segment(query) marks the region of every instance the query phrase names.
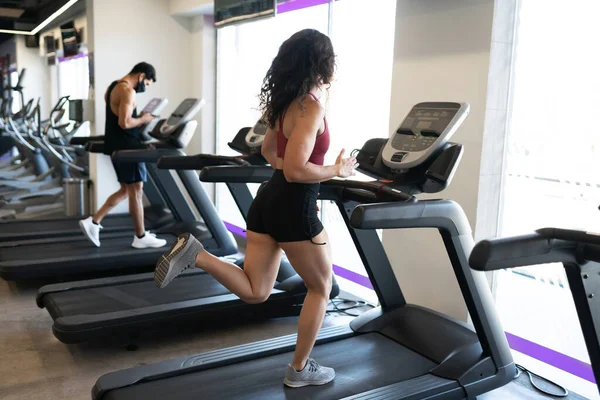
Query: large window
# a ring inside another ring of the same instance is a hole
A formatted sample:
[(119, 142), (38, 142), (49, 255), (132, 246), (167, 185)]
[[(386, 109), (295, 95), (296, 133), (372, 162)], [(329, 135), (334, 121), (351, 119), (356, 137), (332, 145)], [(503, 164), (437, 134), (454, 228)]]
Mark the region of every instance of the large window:
[[(81, 54), (75, 57), (60, 60), (58, 67), (58, 96), (60, 97), (69, 95), (71, 99), (88, 99), (89, 95), (90, 80), (89, 71), (89, 60), (87, 54)], [(68, 119), (68, 106), (67, 108), (65, 117)]]
[[(592, 121), (600, 107), (600, 54), (595, 50), (600, 33), (597, 16), (600, 12), (600, 3), (596, 0), (576, 0), (568, 3), (558, 0), (527, 0), (520, 3), (513, 71), (512, 105), (508, 121), (507, 149), (500, 226), (500, 236), (527, 233), (539, 228), (549, 226), (596, 231), (600, 230), (600, 125)], [(497, 276), (497, 302), (504, 326), (510, 337), (524, 339), (547, 351), (542, 358), (529, 353), (525, 346), (517, 359), (542, 374), (556, 379), (577, 392), (591, 398), (600, 398), (592, 381), (589, 360), (562, 265), (547, 265), (500, 272)]]
[[(280, 2), (277, 17), (218, 29), (217, 124), (217, 151), (221, 154), (233, 153), (226, 145), (242, 127), (253, 125), (260, 116), (258, 109), (258, 95), (264, 76), (283, 41), (300, 29), (311, 28), (330, 34), (337, 57), (336, 79), (328, 93), (324, 93), (321, 100), (326, 108), (332, 139), (327, 162), (333, 162), (343, 146), (347, 152), (360, 147), (366, 140), (375, 137), (388, 137), (389, 109), (392, 71), (396, 0), (344, 0), (334, 1), (296, 0), (292, 2)], [(364, 278), (366, 273), (354, 248), (347, 248), (351, 240), (337, 209), (329, 204), (322, 204), (322, 219), (332, 238), (335, 270), (342, 288), (375, 302), (377, 298)], [(238, 226), (246, 226), (225, 186), (219, 185), (217, 191), (217, 206), (226, 221)]]

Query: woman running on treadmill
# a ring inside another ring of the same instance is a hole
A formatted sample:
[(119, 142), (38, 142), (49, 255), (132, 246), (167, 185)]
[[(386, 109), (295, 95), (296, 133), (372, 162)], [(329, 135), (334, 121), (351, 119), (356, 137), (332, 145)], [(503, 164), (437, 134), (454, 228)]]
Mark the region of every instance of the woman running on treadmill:
[(283, 43), (264, 79), (260, 99), (264, 118), (269, 126), (262, 148), (262, 154), (275, 170), (271, 180), (260, 190), (249, 209), (247, 221), (247, 245), (243, 269), (214, 256), (204, 250), (202, 244), (189, 234), (183, 234), (167, 253), (161, 257), (155, 270), (155, 283), (162, 289), (186, 269), (193, 267), (201, 268), (248, 304), (265, 302), (273, 289), (283, 250), (294, 268), (303, 280), (308, 290), (299, 318), (298, 335), (294, 357), (286, 372), (284, 382), (289, 387), (326, 384), (335, 378), (334, 369), (321, 366), (309, 357), (322, 324), (332, 285), (332, 255), (327, 233), (318, 218), (316, 203), (320, 183), (335, 177), (346, 178), (355, 174), (357, 163), (354, 157), (345, 158), (343, 148), (334, 165), (324, 166), (324, 158), (330, 143), (330, 135), (324, 109), (315, 94), (332, 83), (335, 65), (335, 57), (331, 40), (325, 35), (315, 30), (307, 29), (296, 33)]

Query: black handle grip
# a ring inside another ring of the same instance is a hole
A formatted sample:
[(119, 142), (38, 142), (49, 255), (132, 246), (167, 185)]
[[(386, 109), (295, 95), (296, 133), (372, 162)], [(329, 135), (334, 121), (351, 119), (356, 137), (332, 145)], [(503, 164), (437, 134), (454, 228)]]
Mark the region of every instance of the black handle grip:
[(85, 148), (88, 152), (93, 153), (104, 153), (105, 145), (104, 141), (90, 141), (86, 143)]
[(576, 256), (575, 251), (577, 246), (577, 242), (559, 240), (536, 233), (512, 237), (487, 240), (482, 241), (475, 246), (470, 256), (469, 261), (471, 268), (481, 271), (488, 271), (532, 265), (560, 262), (576, 262)]
[(274, 172), (274, 168), (267, 166), (250, 166), (246, 167), (238, 166), (212, 166), (201, 169), (200, 180), (206, 182), (239, 183), (262, 183), (270, 179)]
[(191, 156), (163, 157), (158, 161), (158, 168), (163, 169), (188, 170), (201, 170), (206, 167), (213, 166), (226, 165), (249, 166), (250, 164), (241, 158), (235, 157), (221, 156), (202, 154)]
[(80, 145), (85, 146), (88, 142), (93, 141), (104, 141), (105, 137), (105, 136), (101, 135), (103, 136), (99, 136), (79, 137), (75, 137), (71, 138), (69, 143), (72, 145)]
[(355, 201), (362, 203), (373, 203), (377, 201), (377, 195), (371, 191), (367, 191), (363, 189), (356, 189), (348, 188), (343, 190), (343, 198), (348, 200)]
[(598, 245), (588, 245), (590, 244), (583, 246), (583, 257), (587, 260), (596, 262), (600, 263), (600, 246)]
[[(588, 260), (597, 260), (600, 241), (599, 235), (581, 231), (555, 228), (544, 228), (530, 234), (518, 236), (485, 240), (475, 246), (469, 260), (471, 267), (476, 270), (487, 271), (531, 265), (560, 262), (565, 263), (579, 263), (581, 254)], [(583, 253), (576, 250), (583, 244)]]
[(183, 154), (181, 150), (175, 149), (169, 148), (171, 149), (150, 149), (128, 150), (115, 151), (112, 155), (112, 160), (120, 162), (157, 162), (160, 158), (168, 156), (179, 156)]

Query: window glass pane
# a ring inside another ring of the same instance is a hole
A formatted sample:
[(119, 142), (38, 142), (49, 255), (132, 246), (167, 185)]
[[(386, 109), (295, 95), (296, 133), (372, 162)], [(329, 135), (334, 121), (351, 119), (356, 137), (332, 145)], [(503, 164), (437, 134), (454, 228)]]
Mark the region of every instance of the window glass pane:
[[(69, 95), (71, 99), (88, 99), (90, 82), (89, 84), (89, 60), (87, 55), (64, 60), (58, 64), (58, 96), (60, 97)], [(68, 119), (69, 108), (67, 106), (66, 109), (65, 118)], [(53, 108), (54, 104), (51, 105)]]
[[(396, 0), (342, 0), (333, 3), (331, 36), (337, 57), (336, 79), (329, 91), (327, 106), (327, 113), (331, 134), (331, 146), (327, 162), (333, 163), (342, 148), (346, 148), (346, 157), (353, 149), (360, 149), (367, 140), (373, 138), (384, 138), (389, 136), (389, 126), (396, 4)], [(366, 272), (354, 247), (346, 245), (352, 241), (336, 205), (328, 204), (322, 207), (322, 219), (327, 229), (332, 243), (334, 263), (344, 269), (366, 276)], [(377, 301), (375, 293), (350, 279), (340, 277), (340, 284), (343, 289), (373, 302)], [(345, 275), (339, 271), (338, 277)], [(357, 178), (370, 179), (363, 176)]]
[[(275, 17), (242, 24), (225, 27), (218, 30), (217, 37), (218, 60), (217, 91), (217, 154), (237, 154), (226, 145), (242, 127), (252, 126), (260, 117), (258, 97), (263, 79), (282, 42), (299, 30), (310, 28), (326, 33), (328, 25), (328, 4), (323, 4), (279, 14)], [(217, 208), (225, 220), (239, 226), (245, 226), (245, 223), (225, 185), (219, 184), (217, 188)]]
[[(576, 0), (568, 3), (557, 0), (529, 0), (521, 2), (513, 70), (512, 110), (509, 116), (509, 128), (500, 225), (500, 236), (528, 233), (539, 228), (549, 226), (587, 230), (600, 230), (600, 177), (600, 125), (590, 121), (600, 107), (600, 55), (594, 49), (600, 36), (600, 26), (597, 22), (600, 4), (597, 0)], [(590, 363), (562, 264), (528, 268), (498, 272), (497, 301), (506, 331), (579, 360)], [(580, 394), (598, 396), (597, 391), (591, 383), (587, 385), (564, 365), (556, 365), (569, 373), (556, 378)], [(540, 370), (536, 367), (537, 373), (553, 373)]]

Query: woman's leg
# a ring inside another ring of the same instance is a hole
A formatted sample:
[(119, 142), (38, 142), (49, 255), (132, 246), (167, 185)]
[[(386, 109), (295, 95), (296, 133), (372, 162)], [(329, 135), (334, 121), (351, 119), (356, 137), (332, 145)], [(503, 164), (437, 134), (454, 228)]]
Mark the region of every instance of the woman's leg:
[(315, 344), (316, 338), (323, 322), (332, 286), (332, 264), (331, 249), (326, 231), (324, 229), (320, 234), (313, 238), (314, 243), (327, 243), (323, 245), (317, 245), (308, 241), (279, 243), (293, 267), (303, 280), (308, 290), (299, 318), (297, 344), (291, 366), (298, 371), (303, 369)]
[(224, 286), (247, 303), (260, 303), (265, 301), (269, 296), (273, 288), (281, 260), (281, 250), (279, 246), (269, 235), (247, 231), (247, 243), (243, 269), (220, 258), (216, 257), (204, 250), (202, 245), (190, 234), (181, 235), (176, 243), (160, 259), (155, 270), (155, 281), (158, 286), (163, 288), (186, 269), (194, 266), (202, 269), (211, 275)]
[(105, 216), (128, 196), (128, 192), (125, 184), (121, 183), (119, 190), (111, 195), (100, 209), (93, 215), (92, 219), (95, 223), (99, 224)]
[(252, 304), (261, 303), (267, 300), (273, 288), (281, 260), (281, 250), (278, 244), (268, 235), (247, 231), (247, 244), (244, 261), (244, 270), (236, 265), (225, 261), (205, 251), (198, 253), (196, 260), (196, 267), (202, 269), (211, 275), (225, 287), (244, 301)]

